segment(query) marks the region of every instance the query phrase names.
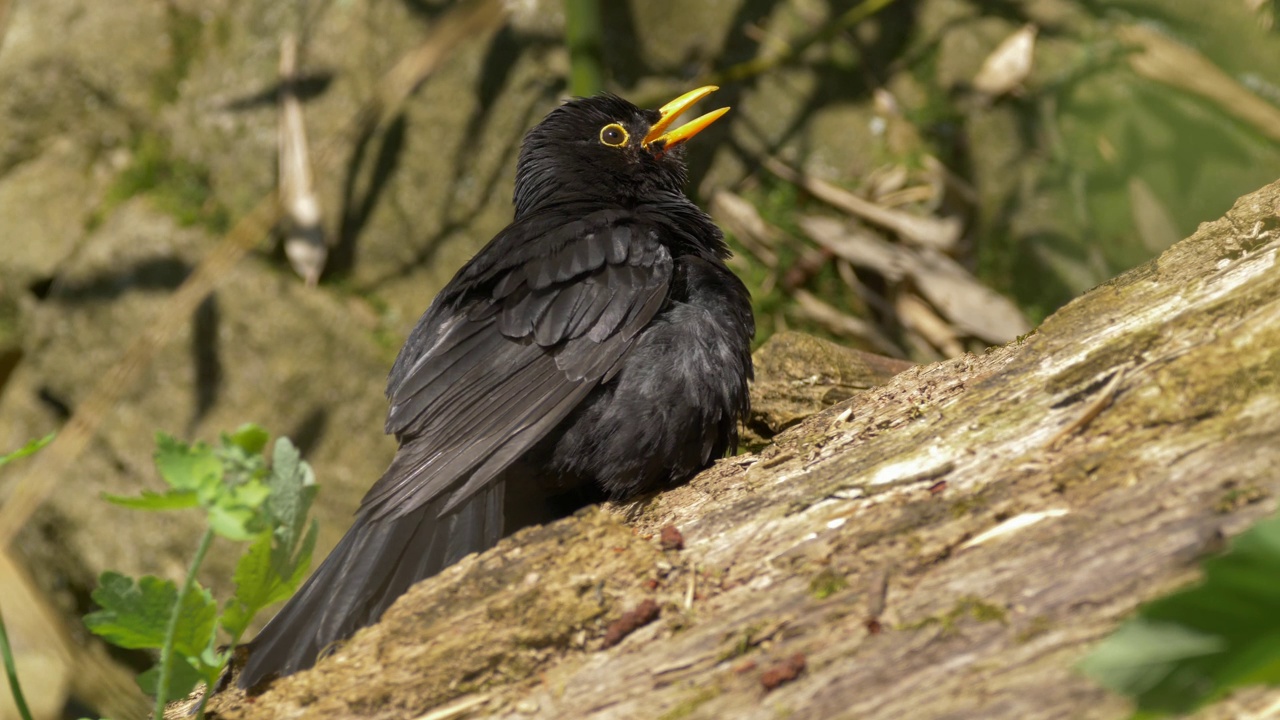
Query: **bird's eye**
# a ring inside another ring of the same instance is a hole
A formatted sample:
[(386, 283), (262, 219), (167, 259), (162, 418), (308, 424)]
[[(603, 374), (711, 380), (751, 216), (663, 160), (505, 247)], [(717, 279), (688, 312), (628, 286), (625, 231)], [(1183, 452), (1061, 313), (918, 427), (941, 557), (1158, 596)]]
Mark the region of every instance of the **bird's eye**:
[(629, 138), (627, 131), (620, 124), (612, 123), (602, 128), (600, 132), (600, 141), (607, 146), (618, 147), (625, 145)]

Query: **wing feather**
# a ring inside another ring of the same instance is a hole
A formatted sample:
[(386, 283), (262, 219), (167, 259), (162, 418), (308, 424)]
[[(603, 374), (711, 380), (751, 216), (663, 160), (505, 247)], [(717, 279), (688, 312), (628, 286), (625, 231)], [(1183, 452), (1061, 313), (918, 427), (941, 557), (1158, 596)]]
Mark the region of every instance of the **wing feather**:
[[(415, 330), (393, 369), (387, 392), (392, 403), (387, 425), (402, 441), (391, 466), (364, 498), (361, 517), (401, 516), (445, 496), (440, 514), (447, 513), (492, 482), (503, 470), (565, 418), (598, 385), (614, 375), (638, 334), (666, 303), (673, 263), (657, 229), (614, 210), (551, 228), (544, 222), (532, 222), (527, 244), (545, 248), (536, 254), (510, 238), (521, 226), (513, 226), (481, 252), (449, 285), (464, 284), (463, 290), (446, 287)], [(510, 254), (524, 259), (518, 264), (508, 264)]]
[(428, 408), (439, 400), (440, 395), (456, 384), (472, 368), (468, 358), (474, 357), (486, 338), (486, 322), (468, 322), (459, 320), (443, 332), (436, 346), (439, 350), (432, 362), (421, 364), (400, 384), (388, 415), (386, 431), (398, 435), (402, 434)]
[(600, 319), (603, 313), (612, 302), (615, 295), (614, 289), (608, 285), (599, 282), (597, 275), (587, 278), (586, 283), (592, 286), (590, 290), (588, 304), (576, 315), (572, 324), (567, 331), (567, 336), (571, 339), (578, 338), (593, 328)]
[(604, 243), (607, 242), (608, 233), (592, 233), (583, 238), (581, 242), (573, 243), (555, 257), (556, 267), (555, 282), (565, 282), (585, 273), (599, 268), (603, 265), (605, 258), (605, 252)]
[[(630, 301), (628, 297), (616, 297), (611, 299), (591, 329), (587, 332), (587, 336), (591, 341), (599, 343), (603, 342), (615, 332), (626, 316)], [(612, 287), (626, 287), (635, 285), (638, 280), (638, 273), (631, 266), (609, 266), (606, 270), (607, 276), (604, 280)]]
[(616, 231), (608, 235), (608, 243), (606, 247), (606, 262), (612, 265), (617, 265), (626, 261), (631, 240), (631, 227), (623, 225), (618, 227)]
[(581, 309), (590, 304), (589, 295), (595, 289), (584, 281), (565, 286), (555, 293), (553, 301), (549, 303), (546, 313), (535, 324), (534, 339), (540, 345), (546, 348), (569, 336), (569, 329)]

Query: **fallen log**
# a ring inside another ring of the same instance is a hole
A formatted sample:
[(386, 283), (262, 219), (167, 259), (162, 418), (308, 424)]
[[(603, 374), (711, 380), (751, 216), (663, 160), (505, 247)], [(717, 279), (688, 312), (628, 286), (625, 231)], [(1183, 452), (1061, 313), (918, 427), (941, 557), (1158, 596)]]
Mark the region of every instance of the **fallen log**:
[[(384, 616), (309, 671), (283, 679), (255, 699), (224, 692), (210, 706), (221, 718), (942, 718), (1122, 717), (1128, 706), (1074, 670), (1073, 665), (1141, 602), (1195, 578), (1196, 560), (1274, 508), (1280, 473), (1280, 182), (1239, 200), (1229, 213), (1147, 263), (1089, 292), (1055, 313), (1034, 334), (988, 352), (904, 371), (886, 384), (852, 396), (782, 431), (761, 452), (725, 459), (687, 485), (628, 507), (591, 508), (548, 526), (527, 529), (414, 588)], [(661, 542), (668, 525), (678, 530), (679, 544)]]

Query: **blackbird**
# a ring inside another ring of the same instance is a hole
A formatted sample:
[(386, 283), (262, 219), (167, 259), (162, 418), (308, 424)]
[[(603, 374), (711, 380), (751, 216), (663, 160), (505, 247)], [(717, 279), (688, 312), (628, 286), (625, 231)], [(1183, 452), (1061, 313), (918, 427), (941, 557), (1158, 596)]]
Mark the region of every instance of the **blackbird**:
[(736, 446), (738, 424), (747, 412), (754, 324), (748, 290), (725, 265), (729, 250), (712, 219), (685, 196), (684, 143), (728, 111), (725, 107), (671, 130), (676, 117), (717, 88), (708, 86), (687, 93), (657, 110), (643, 110), (613, 94), (569, 100), (527, 133), (517, 162), (513, 221), (457, 272), (420, 319), (389, 373), (387, 430), (400, 441), (397, 455), (363, 500), (353, 525), (317, 570), (251, 643), (237, 682), (244, 689), (310, 667), (337, 642), (376, 620), (410, 586), (526, 525), (552, 520), (597, 499), (623, 499), (683, 482)]

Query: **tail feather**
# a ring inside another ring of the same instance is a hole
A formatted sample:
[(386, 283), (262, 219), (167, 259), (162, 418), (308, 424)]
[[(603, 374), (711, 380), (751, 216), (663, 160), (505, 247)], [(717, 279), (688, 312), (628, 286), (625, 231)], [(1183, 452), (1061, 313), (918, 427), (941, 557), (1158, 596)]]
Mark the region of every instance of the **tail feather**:
[(236, 681), (239, 686), (248, 690), (273, 677), (282, 677), (312, 666), (332, 645), (378, 620), (386, 609), (412, 585), (441, 571), (467, 554), (491, 548), (503, 534), (503, 483), (498, 482), (472, 496), (443, 518), (438, 513), (452, 499), (447, 494), (404, 517), (359, 518), (299, 590), (249, 644), (247, 660)]

